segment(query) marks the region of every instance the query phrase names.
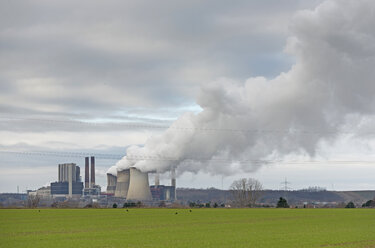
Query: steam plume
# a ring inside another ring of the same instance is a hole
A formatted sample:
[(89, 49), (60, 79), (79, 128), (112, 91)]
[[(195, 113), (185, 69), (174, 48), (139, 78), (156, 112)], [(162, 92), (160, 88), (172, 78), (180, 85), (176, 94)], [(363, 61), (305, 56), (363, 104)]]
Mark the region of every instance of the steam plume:
[[(336, 138), (337, 134), (346, 123), (348, 116), (374, 114), (375, 76), (375, 30), (372, 26), (375, 22), (375, 2), (370, 0), (329, 0), (318, 6), (315, 10), (298, 12), (291, 23), (292, 36), (287, 41), (286, 51), (296, 57), (296, 63), (289, 71), (269, 80), (263, 77), (254, 77), (242, 82), (224, 78), (203, 87), (197, 101), (203, 110), (199, 114), (186, 113), (173, 123), (169, 129), (161, 135), (150, 138), (143, 147), (133, 146), (127, 149), (127, 155), (115, 165), (119, 170), (134, 166), (144, 171), (157, 171), (162, 172), (175, 165), (181, 171), (197, 172), (201, 170), (215, 174), (255, 170), (262, 163), (235, 163), (244, 160), (258, 160), (300, 153), (314, 156), (319, 141)], [(226, 158), (225, 164), (217, 161), (222, 158)], [(313, 132), (309, 136), (304, 131)]]

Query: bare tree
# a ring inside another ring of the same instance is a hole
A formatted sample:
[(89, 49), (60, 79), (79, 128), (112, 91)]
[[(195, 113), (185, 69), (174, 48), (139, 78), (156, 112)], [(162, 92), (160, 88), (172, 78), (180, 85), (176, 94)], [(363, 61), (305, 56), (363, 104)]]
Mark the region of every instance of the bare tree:
[(258, 180), (251, 178), (245, 179), (247, 178), (243, 178), (238, 180), (234, 181), (230, 187), (235, 205), (239, 206), (240, 207), (247, 207), (245, 206), (251, 207), (255, 206), (256, 201), (259, 199), (262, 194), (263, 189), (262, 185)]
[(37, 195), (36, 194), (34, 195), (29, 194), (27, 200), (26, 204), (28, 208), (34, 208), (38, 207), (40, 201), (40, 197)]
[(241, 179), (234, 181), (230, 187), (230, 189), (232, 193), (233, 200), (236, 206), (242, 207), (246, 206), (247, 198), (247, 194), (246, 185), (247, 181), (244, 177), (243, 179)]
[(248, 189), (250, 204), (251, 207), (255, 206), (256, 203), (262, 195), (263, 193), (263, 187), (261, 183), (257, 180), (252, 178), (249, 178), (248, 181)]

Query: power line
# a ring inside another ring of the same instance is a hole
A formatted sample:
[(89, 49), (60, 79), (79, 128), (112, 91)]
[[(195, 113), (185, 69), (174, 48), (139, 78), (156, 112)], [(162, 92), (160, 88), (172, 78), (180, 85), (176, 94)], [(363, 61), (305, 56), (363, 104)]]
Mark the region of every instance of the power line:
[(187, 161), (191, 160), (198, 161), (226, 162), (241, 163), (266, 164), (273, 164), (277, 163), (284, 164), (321, 164), (325, 163), (336, 164), (349, 164), (364, 163), (375, 164), (375, 161), (353, 160), (300, 160), (302, 159), (294, 160), (270, 159), (271, 160), (264, 159), (266, 160), (243, 159), (239, 160), (227, 158), (216, 158), (194, 157), (183, 157), (179, 158), (169, 157), (158, 156), (138, 155), (130, 155), (126, 155), (128, 160), (136, 160), (134, 161), (142, 160), (165, 161)]
[(90, 156), (94, 156), (99, 159), (110, 159), (117, 160), (121, 159), (124, 155), (112, 154), (93, 153), (73, 152), (48, 152), (42, 151), (44, 152), (36, 151), (28, 151), (30, 152), (24, 151), (10, 151), (0, 150), (0, 154), (8, 154), (24, 156), (28, 156), (57, 157), (64, 157), (77, 158), (81, 158)]
[(67, 120), (47, 119), (29, 118), (13, 117), (0, 117), (0, 121), (4, 121), (8, 120), (9, 121), (13, 120), (18, 121), (26, 121), (39, 122), (43, 122), (57, 124), (57, 123), (64, 124), (82, 125), (97, 126), (122, 126), (132, 128), (147, 128), (164, 129), (169, 127), (170, 126), (162, 125), (153, 125), (140, 123), (122, 122), (92, 122), (76, 120)]
[[(0, 117), (0, 121), (11, 120), (16, 120), (42, 122), (52, 123), (54, 124), (58, 123), (65, 124), (82, 125), (97, 126), (95, 127), (104, 126), (119, 126), (129, 128), (135, 128), (158, 129), (170, 129), (184, 131), (189, 131), (196, 130), (194, 131), (217, 132), (237, 132), (254, 133), (265, 134), (263, 133), (272, 134), (303, 134), (308, 135), (327, 134), (356, 134), (359, 132), (347, 131), (324, 131), (292, 129), (279, 130), (271, 129), (251, 129), (229, 128), (198, 127), (187, 127), (177, 126), (159, 125), (139, 123), (121, 122), (91, 122), (76, 120), (67, 120), (45, 119), (31, 118), (9, 117)], [(359, 134), (366, 135), (375, 135), (375, 130), (370, 132), (363, 132)]]
[[(195, 161), (204, 162), (227, 163), (229, 162), (234, 163), (269, 164), (360, 164), (375, 164), (375, 161), (353, 160), (288, 160), (275, 159), (267, 160), (263, 160), (245, 159), (239, 160), (228, 158), (216, 158), (194, 157), (180, 157), (182, 158), (145, 155), (128, 155), (126, 159), (133, 161), (149, 160), (157, 162), (158, 161), (167, 161), (184, 162)], [(119, 154), (89, 153), (81, 152), (54, 152), (28, 151), (30, 152), (22, 151), (10, 151), (0, 150), (0, 154), (8, 154), (24, 156), (59, 157), (64, 157), (83, 158), (89, 156), (94, 156), (99, 159), (119, 160), (126, 155)]]

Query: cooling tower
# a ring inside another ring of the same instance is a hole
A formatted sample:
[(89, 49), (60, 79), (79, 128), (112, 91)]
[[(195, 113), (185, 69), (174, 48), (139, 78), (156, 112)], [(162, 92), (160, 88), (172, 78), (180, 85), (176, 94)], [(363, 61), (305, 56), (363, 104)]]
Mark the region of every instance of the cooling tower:
[(151, 201), (152, 197), (149, 185), (148, 177), (148, 173), (141, 172), (141, 171), (134, 167), (133, 167), (131, 168), (130, 169), (130, 179), (129, 188), (127, 196), (127, 200), (136, 201)]
[(119, 197), (126, 198), (127, 196), (129, 187), (130, 171), (129, 169), (125, 169), (127, 170), (119, 171), (117, 173), (117, 179), (115, 193), (115, 197)]
[(111, 174), (107, 173), (107, 194), (115, 194), (116, 188), (117, 177)]

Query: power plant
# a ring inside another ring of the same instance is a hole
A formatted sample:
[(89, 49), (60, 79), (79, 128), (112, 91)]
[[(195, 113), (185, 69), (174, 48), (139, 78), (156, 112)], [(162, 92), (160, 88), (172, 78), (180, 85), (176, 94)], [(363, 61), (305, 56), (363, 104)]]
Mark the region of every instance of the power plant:
[(149, 185), (149, 180), (147, 172), (143, 172), (138, 169), (133, 167), (123, 170), (117, 172), (117, 177), (111, 174), (107, 174), (107, 195), (114, 195), (114, 197), (119, 198), (125, 199), (128, 201), (140, 201), (144, 202), (159, 201), (176, 201), (176, 181), (175, 170), (173, 167), (171, 170), (171, 186), (160, 185), (160, 177), (159, 173), (155, 173), (155, 185)]
[(150, 186), (149, 181), (149, 172), (143, 172), (137, 168), (133, 167), (119, 171), (117, 171), (117, 176), (109, 173), (106, 174), (107, 178), (107, 185), (106, 192), (102, 194), (100, 186), (95, 184), (95, 156), (90, 157), (84, 157), (85, 168), (84, 183), (81, 182), (80, 169), (75, 163), (61, 164), (58, 165), (58, 182), (51, 183), (50, 191), (51, 197), (62, 197), (71, 198), (74, 196), (75, 198), (83, 196), (86, 199), (95, 197), (97, 198), (102, 195), (108, 198), (122, 202), (126, 201), (133, 202), (143, 202), (153, 204), (152, 202), (166, 201), (171, 202), (176, 201), (176, 172), (174, 166), (170, 170), (170, 176), (171, 180), (170, 186), (160, 185), (160, 173), (153, 171), (155, 178), (155, 184)]
[[(159, 205), (160, 201), (172, 203), (176, 200), (176, 173), (175, 168), (170, 168), (170, 186), (160, 185), (160, 175), (157, 171), (148, 172), (144, 172), (134, 166), (123, 170), (117, 171), (117, 176), (107, 172), (107, 185), (106, 192), (101, 193), (101, 187), (95, 183), (95, 156), (85, 157), (84, 162), (85, 169), (84, 182), (82, 182), (80, 172), (80, 167), (73, 163), (58, 164), (58, 181), (50, 183), (50, 186), (44, 187), (34, 191), (29, 191), (28, 195), (32, 195), (40, 197), (46, 202), (53, 201), (52, 203), (69, 201), (70, 202), (75, 202), (83, 207), (90, 205), (91, 206), (98, 204), (103, 205), (132, 203), (136, 203), (141, 202), (147, 205)], [(150, 186), (149, 181), (149, 174), (155, 175), (155, 184)]]
[(82, 196), (82, 194), (87, 195), (100, 195), (100, 186), (95, 184), (95, 158), (93, 155), (91, 158), (91, 179), (89, 182), (90, 176), (89, 174), (90, 170), (89, 166), (90, 158), (88, 157), (85, 158), (85, 184), (81, 183), (80, 167), (73, 163), (58, 164), (58, 182), (54, 182), (50, 184), (51, 194), (54, 197), (67, 197), (69, 198)]

